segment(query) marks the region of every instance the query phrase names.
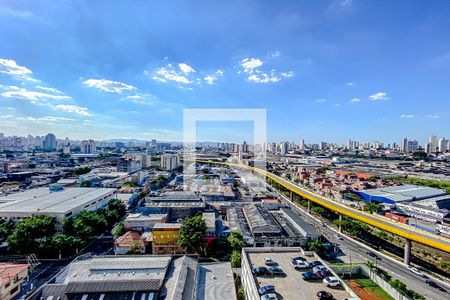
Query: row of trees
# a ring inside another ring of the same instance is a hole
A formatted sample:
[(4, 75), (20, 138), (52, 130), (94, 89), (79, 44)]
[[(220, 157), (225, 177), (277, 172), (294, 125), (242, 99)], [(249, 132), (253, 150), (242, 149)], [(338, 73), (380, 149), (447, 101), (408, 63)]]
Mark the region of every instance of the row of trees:
[(64, 232), (57, 232), (56, 227), (56, 218), (44, 215), (33, 216), (29, 218), (25, 218), (15, 226), (9, 222), (3, 222), (0, 226), (0, 237), (6, 238), (8, 245), (8, 250), (13, 253), (22, 254), (26, 254), (33, 253), (39, 256), (44, 257), (69, 256), (74, 254), (87, 244), (92, 237), (102, 234), (125, 216), (126, 206), (118, 199), (110, 201), (107, 207), (96, 211), (83, 211), (76, 216), (64, 219), (62, 226)]

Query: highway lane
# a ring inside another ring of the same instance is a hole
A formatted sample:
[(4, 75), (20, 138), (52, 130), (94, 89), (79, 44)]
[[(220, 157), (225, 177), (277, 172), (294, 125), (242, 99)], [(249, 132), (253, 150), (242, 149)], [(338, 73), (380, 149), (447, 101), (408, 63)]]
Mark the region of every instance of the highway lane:
[[(343, 256), (339, 256), (339, 259), (346, 263), (364, 263), (368, 260), (370, 260), (380, 267), (388, 271), (391, 276), (395, 279), (398, 279), (403, 282), (411, 289), (433, 300), (445, 300), (450, 298), (450, 294), (448, 293), (442, 292), (435, 288), (428, 286), (425, 282), (426, 279), (409, 271), (405, 266), (399, 263), (383, 257), (383, 255), (379, 255), (380, 259), (375, 259), (371, 256), (367, 254), (368, 251), (377, 252), (368, 246), (364, 248), (359, 244), (355, 242), (350, 238), (344, 235), (339, 235), (342, 237), (338, 239), (336, 231), (326, 225), (324, 226), (318, 222), (316, 218), (307, 213), (300, 207), (291, 201), (287, 197), (280, 193), (278, 193), (293, 209), (303, 216), (309, 219), (318, 231), (341, 250)], [(448, 291), (450, 291), (448, 287), (438, 283)]]

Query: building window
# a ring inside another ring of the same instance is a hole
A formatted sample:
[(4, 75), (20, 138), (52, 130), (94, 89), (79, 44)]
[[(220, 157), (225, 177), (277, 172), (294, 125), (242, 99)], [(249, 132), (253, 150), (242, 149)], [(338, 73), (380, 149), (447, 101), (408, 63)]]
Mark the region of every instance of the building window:
[(15, 294), (18, 290), (19, 289), (19, 285), (15, 286), (10, 292), (10, 296), (11, 295)]

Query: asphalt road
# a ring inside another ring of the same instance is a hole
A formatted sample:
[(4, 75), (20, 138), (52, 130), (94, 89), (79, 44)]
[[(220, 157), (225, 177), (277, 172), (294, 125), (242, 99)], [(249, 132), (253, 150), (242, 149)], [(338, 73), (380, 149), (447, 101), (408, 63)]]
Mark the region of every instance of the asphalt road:
[(283, 195), (279, 194), (286, 202), (290, 203), (293, 208), (302, 215), (310, 219), (317, 229), (331, 242), (338, 246), (342, 253), (339, 259), (345, 262), (363, 263), (370, 259), (380, 267), (387, 270), (394, 279), (398, 279), (403, 282), (411, 289), (425, 296), (429, 299), (436, 300), (446, 300), (450, 299), (450, 288), (439, 283), (448, 292), (442, 292), (435, 288), (428, 286), (425, 282), (426, 278), (424, 278), (411, 272), (404, 266), (385, 258), (380, 257), (381, 259), (376, 260), (367, 254), (367, 249), (362, 247), (351, 239), (345, 236), (339, 239), (335, 231), (326, 226), (319, 224), (309, 215), (295, 205), (292, 205), (292, 202)]

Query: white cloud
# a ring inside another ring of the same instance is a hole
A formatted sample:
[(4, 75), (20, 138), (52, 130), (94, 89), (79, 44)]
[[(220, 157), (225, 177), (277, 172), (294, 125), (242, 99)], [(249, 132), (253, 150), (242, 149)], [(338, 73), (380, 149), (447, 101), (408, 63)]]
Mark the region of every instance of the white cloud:
[(259, 70), (255, 70), (255, 73), (248, 76), (247, 80), (250, 81), (252, 81), (258, 83), (262, 83), (277, 82), (281, 80), (281, 78), (274, 74), (276, 73), (272, 71), (271, 72), (270, 74), (258, 71)]
[(250, 73), (254, 70), (262, 66), (264, 63), (263, 61), (257, 58), (243, 58), (245, 59), (241, 60), (241, 65), (245, 73)]
[(50, 92), (58, 94), (63, 94), (63, 92), (55, 88), (47, 87), (39, 86), (35, 86), (35, 88), (48, 92)]
[(426, 115), (426, 118), (437, 119), (441, 118), (440, 117), (437, 113), (432, 113), (434, 114), (430, 114)]
[(201, 86), (204, 82), (208, 85), (213, 85), (218, 79), (224, 75), (224, 71), (220, 69), (213, 73), (209, 74), (201, 71), (197, 72), (193, 67), (185, 63), (181, 63), (175, 64), (167, 63), (166, 65), (157, 69), (152, 73), (144, 70), (144, 74), (150, 77), (154, 80), (164, 83), (174, 82), (177, 83), (180, 89), (189, 90), (193, 90), (192, 86), (195, 85)]
[(223, 76), (224, 72), (225, 71), (218, 69), (215, 73), (211, 74), (208, 75), (203, 78), (205, 82), (209, 85), (213, 85), (218, 79), (219, 78)]
[(359, 98), (352, 98), (349, 102), (353, 103), (357, 103), (361, 101)]
[(70, 105), (61, 104), (53, 106), (54, 109), (76, 114), (85, 116), (89, 116), (91, 114), (87, 111), (89, 110), (85, 107), (81, 107), (76, 105)]
[(125, 91), (129, 91), (137, 89), (134, 86), (127, 84), (121, 82), (104, 79), (88, 79), (83, 82), (83, 84), (87, 85), (87, 86), (96, 88), (106, 92), (113, 93), (121, 94)]
[(31, 77), (32, 71), (29, 69), (23, 66), (19, 66), (16, 62), (16, 61), (9, 59), (0, 58), (0, 73), (3, 73), (8, 75), (16, 79), (20, 80), (37, 81), (37, 80)]
[(290, 71), (286, 72), (281, 72), (280, 75), (285, 78), (290, 78), (294, 76), (294, 72), (293, 71)]
[(83, 121), (82, 125), (87, 126), (91, 125), (93, 122), (94, 121), (90, 120), (87, 119)]
[(379, 92), (369, 96), (369, 99), (372, 100), (376, 101), (381, 100), (389, 100), (390, 98), (388, 97), (386, 92)]
[[(283, 78), (289, 78), (294, 76), (294, 73), (292, 71), (288, 71), (279, 73), (274, 69), (270, 70), (269, 72), (260, 70), (260, 67), (264, 65), (264, 63), (261, 59), (257, 58), (245, 58), (240, 61), (240, 65), (243, 73), (247, 74), (247, 80), (253, 82), (260, 83), (279, 82)], [(239, 70), (238, 73), (242, 73)]]
[(326, 99), (320, 98), (321, 99), (316, 99), (315, 102), (321, 103), (326, 102)]
[(131, 96), (127, 96), (127, 98), (132, 99), (142, 99), (142, 96), (140, 95), (129, 95)]
[[(186, 74), (181, 69), (179, 70), (175, 69), (170, 63), (164, 67), (160, 67), (155, 73), (152, 77), (152, 79), (165, 83), (171, 81), (183, 84), (189, 84), (193, 82), (185, 76)], [(182, 64), (179, 64), (179, 68), (180, 66)]]
[(340, 107), (342, 105), (338, 104), (334, 104), (335, 107)]
[(354, 86), (354, 83), (352, 82), (351, 82), (344, 83), (348, 86)]
[(273, 57), (279, 57), (281, 54), (281, 52), (277, 50), (276, 51), (270, 52), (269, 53), (270, 56)]
[(339, 5), (344, 6), (350, 5), (352, 4), (352, 0), (344, 0), (340, 2)]
[(410, 119), (416, 117), (412, 114), (403, 114), (399, 117), (405, 119)]
[(57, 95), (41, 92), (28, 90), (24, 88), (20, 88), (16, 86), (2, 86), (2, 88), (7, 91), (3, 91), (0, 95), (7, 98), (13, 98), (26, 100), (34, 102), (41, 101), (53, 100), (57, 100), (70, 99), (70, 96), (62, 95)]
[(77, 121), (74, 119), (62, 117), (52, 116), (35, 117), (31, 116), (27, 116), (25, 117), (20, 117), (17, 119), (22, 120), (40, 122), (50, 122), (67, 121)]
[(178, 65), (180, 70), (185, 74), (193, 73), (196, 72), (194, 68), (193, 68), (187, 64), (183, 63), (179, 63)]

